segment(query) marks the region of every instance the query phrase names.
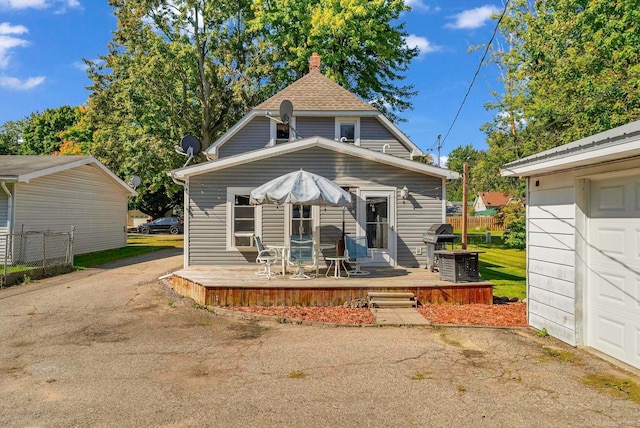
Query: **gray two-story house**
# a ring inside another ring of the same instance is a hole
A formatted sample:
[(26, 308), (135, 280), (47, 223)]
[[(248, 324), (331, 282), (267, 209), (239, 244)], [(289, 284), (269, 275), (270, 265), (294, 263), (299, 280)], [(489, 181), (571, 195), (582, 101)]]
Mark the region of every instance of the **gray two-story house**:
[[(370, 265), (412, 267), (425, 266), (422, 236), (428, 227), (445, 221), (445, 179), (458, 178), (458, 173), (412, 160), (423, 153), (416, 145), (376, 109), (320, 73), (319, 57), (313, 56), (309, 73), (253, 109), (206, 150), (207, 162), (172, 171), (171, 176), (185, 185), (185, 267), (246, 264), (255, 262), (256, 252), (253, 236), (260, 236), (266, 244), (285, 244), (293, 232), (303, 228), (306, 234), (311, 234), (326, 256), (333, 253), (331, 247), (342, 234), (344, 224), (345, 232), (353, 236), (366, 236), (373, 256)], [(299, 169), (315, 173), (331, 180), (352, 194), (353, 203), (351, 209), (319, 206), (252, 206), (249, 197), (251, 190), (274, 178)], [(278, 119), (279, 107), (284, 99), (293, 104), (293, 115), (287, 125)]]

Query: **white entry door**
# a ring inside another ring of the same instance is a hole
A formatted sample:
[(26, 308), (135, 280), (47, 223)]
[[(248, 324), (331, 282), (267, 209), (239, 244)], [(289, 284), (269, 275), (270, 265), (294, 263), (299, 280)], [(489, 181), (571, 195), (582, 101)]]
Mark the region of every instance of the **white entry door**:
[(640, 369), (640, 176), (595, 181), (591, 181), (591, 206), (589, 224), (589, 281), (586, 302), (586, 320), (588, 345)]
[(396, 194), (395, 189), (391, 190), (367, 190), (361, 189), (359, 192), (358, 205), (357, 203), (358, 236), (366, 236), (369, 248), (373, 256), (373, 260), (366, 264), (372, 266), (396, 266)]

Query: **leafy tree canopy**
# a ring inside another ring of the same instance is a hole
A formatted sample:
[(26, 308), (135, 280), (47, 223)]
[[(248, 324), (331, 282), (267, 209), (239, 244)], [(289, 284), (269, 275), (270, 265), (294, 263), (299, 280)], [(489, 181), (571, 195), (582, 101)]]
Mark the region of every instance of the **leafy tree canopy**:
[(21, 142), (19, 146), (19, 153), (25, 155), (50, 155), (59, 150), (63, 142), (62, 133), (68, 128), (76, 124), (80, 119), (84, 112), (80, 107), (63, 106), (57, 108), (47, 109), (42, 113), (33, 113), (28, 117), (21, 121)]

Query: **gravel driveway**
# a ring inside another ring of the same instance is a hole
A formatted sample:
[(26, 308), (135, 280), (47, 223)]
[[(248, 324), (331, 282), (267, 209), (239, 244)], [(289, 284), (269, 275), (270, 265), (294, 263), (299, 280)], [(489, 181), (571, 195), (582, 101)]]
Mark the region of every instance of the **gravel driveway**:
[(469, 328), (327, 327), (244, 320), (193, 308), (189, 300), (177, 297), (155, 278), (181, 265), (181, 255), (98, 269), (92, 269), (0, 291), (0, 419), (3, 426), (185, 426), (300, 427), (358, 426), (535, 427), (581, 426), (616, 427), (640, 426), (640, 405), (584, 384), (582, 380), (596, 373), (615, 378), (639, 379), (583, 351), (576, 350), (550, 338), (537, 338), (531, 331)]

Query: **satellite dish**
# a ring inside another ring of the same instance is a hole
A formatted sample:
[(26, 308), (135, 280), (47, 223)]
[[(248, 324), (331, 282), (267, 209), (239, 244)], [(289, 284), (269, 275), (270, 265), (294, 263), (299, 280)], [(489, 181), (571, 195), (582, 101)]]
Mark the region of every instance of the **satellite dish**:
[(285, 124), (288, 124), (293, 115), (293, 106), (290, 100), (283, 100), (280, 105), (279, 112), (280, 117), (281, 121)]
[(141, 178), (138, 176), (134, 176), (131, 178), (130, 185), (134, 190), (138, 188), (141, 183)]
[(195, 137), (191, 135), (187, 135), (182, 138), (180, 142), (180, 146), (184, 152), (190, 156), (194, 156), (200, 153), (201, 149), (201, 142)]

